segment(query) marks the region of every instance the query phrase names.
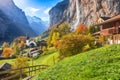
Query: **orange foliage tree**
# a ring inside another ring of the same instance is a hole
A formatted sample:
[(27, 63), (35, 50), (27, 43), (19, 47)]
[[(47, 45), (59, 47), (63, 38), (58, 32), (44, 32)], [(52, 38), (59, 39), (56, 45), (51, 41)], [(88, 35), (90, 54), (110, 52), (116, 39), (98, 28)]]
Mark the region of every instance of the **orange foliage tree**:
[(57, 48), (59, 44), (59, 40), (55, 40), (54, 42), (54, 46)]
[(18, 47), (21, 48), (25, 48), (25, 42), (24, 41), (20, 41), (20, 43), (18, 43)]
[(87, 30), (87, 27), (83, 24), (79, 24), (76, 29), (75, 32), (77, 34), (85, 34)]
[(9, 57), (13, 52), (12, 48), (4, 48), (2, 55), (5, 57)]

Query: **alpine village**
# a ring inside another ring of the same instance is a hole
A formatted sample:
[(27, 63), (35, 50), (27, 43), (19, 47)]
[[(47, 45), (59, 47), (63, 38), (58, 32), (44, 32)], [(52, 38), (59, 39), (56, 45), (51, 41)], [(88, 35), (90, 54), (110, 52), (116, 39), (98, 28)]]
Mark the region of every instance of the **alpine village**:
[(0, 80), (120, 80), (120, 0), (0, 0)]

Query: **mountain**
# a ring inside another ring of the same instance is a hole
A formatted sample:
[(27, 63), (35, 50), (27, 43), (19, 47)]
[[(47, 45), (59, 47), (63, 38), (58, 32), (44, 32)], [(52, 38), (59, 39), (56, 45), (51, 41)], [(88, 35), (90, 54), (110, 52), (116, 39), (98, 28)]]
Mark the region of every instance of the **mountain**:
[(61, 21), (64, 16), (64, 13), (67, 8), (69, 4), (69, 0), (62, 0), (64, 1), (60, 2), (53, 7), (49, 12), (50, 18), (50, 26), (51, 26), (60, 21), (60, 19)]
[(0, 36), (1, 34), (0, 39), (0, 43), (3, 41), (7, 41), (9, 42), (13, 40), (15, 38), (19, 36), (25, 36), (27, 34), (29, 37), (36, 36), (36, 34), (30, 27), (24, 12), (20, 9), (14, 4), (13, 0), (0, 0)]
[(31, 17), (32, 16), (27, 16), (27, 18), (30, 24), (30, 27), (35, 31), (37, 35), (39, 35), (45, 31), (46, 29), (47, 31), (48, 26), (48, 22), (46, 21), (41, 21), (43, 20), (35, 16)]
[[(54, 7), (51, 9), (49, 13), (50, 17), (50, 22), (51, 26), (57, 23), (67, 22), (71, 24), (74, 29), (79, 23), (82, 23), (86, 25), (86, 26), (90, 26), (91, 24), (95, 24), (97, 20), (101, 17), (112, 17), (117, 15), (120, 14), (120, 0), (63, 0), (63, 1), (59, 3)], [(66, 4), (63, 4), (63, 2), (65, 3), (66, 1)], [(61, 10), (62, 9), (64, 10)]]

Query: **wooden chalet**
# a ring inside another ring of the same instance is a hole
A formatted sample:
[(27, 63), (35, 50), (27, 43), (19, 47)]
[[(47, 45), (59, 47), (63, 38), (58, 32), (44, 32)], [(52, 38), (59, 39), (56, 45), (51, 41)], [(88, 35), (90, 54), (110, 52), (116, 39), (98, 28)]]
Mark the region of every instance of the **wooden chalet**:
[(103, 21), (94, 25), (95, 26), (100, 27), (99, 35), (101, 35), (106, 36), (110, 44), (119, 44), (120, 42), (120, 15), (115, 16), (113, 17)]

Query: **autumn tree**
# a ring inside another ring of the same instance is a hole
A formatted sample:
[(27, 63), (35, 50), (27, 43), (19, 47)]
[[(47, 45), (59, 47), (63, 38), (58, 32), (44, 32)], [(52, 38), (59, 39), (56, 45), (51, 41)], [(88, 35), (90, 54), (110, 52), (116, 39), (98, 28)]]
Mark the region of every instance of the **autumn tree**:
[(75, 32), (77, 34), (85, 34), (87, 31), (87, 27), (83, 24), (79, 24), (76, 29)]
[[(27, 67), (29, 66), (28, 59), (28, 58), (21, 56), (19, 56), (19, 57), (15, 59), (13, 64), (12, 67), (14, 69), (18, 69), (22, 68)], [(22, 75), (24, 76), (28, 75), (24, 72), (28, 71), (25, 69), (23, 70), (22, 71)], [(21, 72), (19, 70), (14, 72), (17, 74), (20, 74)], [(20, 78), (20, 80), (21, 80), (21, 79)]]
[(63, 36), (60, 42), (59, 41), (58, 50), (59, 51), (61, 55), (68, 56), (74, 55), (80, 53), (78, 52), (82, 52), (82, 50), (84, 47), (85, 46), (91, 44), (92, 41), (93, 43), (92, 38), (90, 38), (86, 35), (78, 35), (74, 34), (71, 34)]
[(13, 54), (13, 52), (12, 48), (4, 48), (3, 51), (2, 55), (5, 57), (11, 57), (9, 56)]
[(15, 55), (19, 55), (20, 54), (20, 50), (17, 44), (15, 44), (13, 48), (14, 53)]
[(60, 34), (59, 33), (58, 28), (54, 28), (50, 33), (47, 41), (48, 45), (49, 46), (53, 46), (54, 41), (55, 41), (60, 38)]
[(51, 31), (48, 38), (48, 42), (47, 40), (49, 46), (53, 46), (54, 44), (55, 42), (55, 45), (57, 40), (57, 43), (59, 39), (63, 36), (71, 32), (70, 29), (70, 28), (69, 24), (65, 23), (62, 24), (57, 27), (56, 27), (53, 29)]
[(61, 37), (71, 32), (71, 28), (70, 28), (69, 24), (65, 23), (63, 23), (59, 26), (59, 30), (60, 36)]
[(5, 42), (2, 44), (2, 48), (4, 48), (9, 47), (9, 43)]
[(15, 67), (13, 68), (21, 68), (26, 67), (30, 64), (28, 64), (28, 59), (25, 57), (20, 56), (17, 58), (16, 59), (13, 66)]
[(59, 40), (55, 40), (54, 42), (54, 46), (57, 48), (59, 44)]

